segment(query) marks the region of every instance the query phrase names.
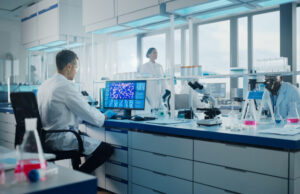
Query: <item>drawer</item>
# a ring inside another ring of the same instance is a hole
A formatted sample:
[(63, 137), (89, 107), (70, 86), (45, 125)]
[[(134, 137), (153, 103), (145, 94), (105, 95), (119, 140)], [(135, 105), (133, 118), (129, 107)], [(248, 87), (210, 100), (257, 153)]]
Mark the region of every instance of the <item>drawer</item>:
[(130, 143), (129, 147), (141, 150), (167, 155), (182, 158), (193, 160), (193, 140), (190, 139), (180, 138), (168, 136), (152, 134), (143, 133), (139, 132), (130, 132)]
[(128, 164), (128, 148), (126, 147), (117, 146), (113, 145), (114, 149), (114, 153), (113, 154), (110, 158), (110, 160), (118, 162), (125, 164)]
[(127, 194), (128, 192), (128, 182), (126, 181), (120, 180), (114, 177), (113, 177), (106, 175), (106, 190), (108, 190), (114, 193), (119, 194)]
[(15, 144), (1, 139), (0, 140), (0, 146), (1, 146), (11, 149), (15, 149), (14, 145)]
[(14, 144), (15, 140), (15, 136), (16, 135), (5, 132), (0, 132), (0, 139), (6, 141), (6, 142), (10, 142), (10, 143)]
[(86, 125), (85, 129), (87, 130), (85, 132), (91, 137), (97, 139), (101, 141), (105, 141), (105, 129), (103, 128), (95, 127), (90, 125)]
[(196, 183), (194, 183), (194, 194), (228, 194), (233, 193), (231, 194), (235, 193), (230, 191), (220, 189), (218, 188), (208, 186)]
[(111, 129), (105, 128), (106, 132), (106, 142), (114, 145), (118, 145), (127, 147), (128, 145), (128, 132), (127, 130)]
[(0, 122), (0, 131), (7, 132), (5, 133), (15, 134), (16, 132), (16, 125), (14, 124), (2, 122)]
[(153, 189), (146, 188), (135, 184), (132, 184), (132, 192), (130, 193), (135, 194), (161, 194), (161, 192), (153, 190)]
[(277, 194), (284, 194), (288, 192), (288, 183), (287, 179), (275, 177), (244, 171), (234, 169), (221, 166), (217, 166), (198, 162), (194, 162), (194, 181), (198, 183), (203, 183), (201, 184), (209, 185), (227, 190), (245, 194), (264, 194), (268, 193)]
[(131, 157), (131, 162), (132, 166), (138, 167), (157, 172), (169, 175), (188, 180), (192, 181), (193, 179), (193, 161), (188, 160), (184, 159), (176, 158), (165, 155), (147, 152), (131, 149), (132, 159)]
[(134, 167), (131, 167), (132, 173), (132, 183), (146, 187), (154, 190), (160, 192), (174, 194), (178, 193), (179, 194), (187, 193), (192, 193), (193, 191), (193, 183), (189, 181), (184, 180), (161, 174), (146, 170)]
[(119, 178), (123, 180), (128, 180), (128, 167), (127, 165), (117, 164), (109, 162), (106, 162), (105, 165), (105, 171), (106, 175), (108, 175)]
[(105, 165), (106, 164), (102, 165), (99, 167), (95, 169), (94, 174), (97, 178), (97, 183), (98, 187), (105, 188), (105, 179), (106, 181), (105, 172)]
[(288, 152), (272, 150), (245, 146), (241, 146), (229, 144), (210, 142), (195, 140), (194, 151), (194, 160), (202, 162), (211, 163), (231, 167), (248, 171), (258, 172), (263, 174), (267, 174), (284, 178), (288, 178)]
[(0, 113), (0, 122), (4, 122), (14, 124), (15, 126), (16, 122), (15, 119), (14, 114), (8, 113)]

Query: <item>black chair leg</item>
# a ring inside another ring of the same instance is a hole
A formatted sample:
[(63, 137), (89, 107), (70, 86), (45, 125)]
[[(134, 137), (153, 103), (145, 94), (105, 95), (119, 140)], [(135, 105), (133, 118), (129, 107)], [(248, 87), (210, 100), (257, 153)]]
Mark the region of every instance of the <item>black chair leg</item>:
[(81, 165), (81, 161), (80, 156), (78, 157), (74, 157), (71, 159), (72, 163), (72, 166), (74, 170), (78, 170), (79, 168), (80, 163)]

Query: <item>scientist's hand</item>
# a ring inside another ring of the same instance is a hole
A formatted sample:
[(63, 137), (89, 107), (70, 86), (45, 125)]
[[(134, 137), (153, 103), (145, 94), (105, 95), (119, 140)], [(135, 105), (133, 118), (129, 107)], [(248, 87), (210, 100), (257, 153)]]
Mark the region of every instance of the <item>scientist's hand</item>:
[(111, 110), (107, 110), (104, 114), (106, 117), (106, 119), (109, 119), (118, 114), (116, 113), (115, 112)]

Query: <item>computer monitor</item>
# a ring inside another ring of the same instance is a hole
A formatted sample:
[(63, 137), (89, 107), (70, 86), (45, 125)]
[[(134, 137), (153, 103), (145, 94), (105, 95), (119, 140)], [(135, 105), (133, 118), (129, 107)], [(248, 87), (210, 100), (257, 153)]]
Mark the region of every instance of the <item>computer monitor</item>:
[(131, 110), (144, 110), (145, 106), (146, 88), (146, 80), (137, 80), (135, 81), (106, 81), (105, 93), (104, 98), (104, 108), (107, 109), (124, 109), (124, 117), (129, 118), (131, 117)]
[(211, 95), (216, 98), (225, 98), (226, 96), (226, 83), (207, 83), (206, 86), (207, 89), (210, 94)]

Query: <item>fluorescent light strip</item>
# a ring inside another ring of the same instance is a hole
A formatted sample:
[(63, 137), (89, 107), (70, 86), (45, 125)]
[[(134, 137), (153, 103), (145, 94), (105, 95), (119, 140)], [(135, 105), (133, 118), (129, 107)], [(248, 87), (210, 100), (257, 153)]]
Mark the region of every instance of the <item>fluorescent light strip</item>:
[(271, 0), (262, 2), (257, 3), (261, 6), (265, 6), (264, 7), (277, 5), (286, 3), (295, 2), (295, 0)]
[(192, 14), (203, 11), (212, 9), (217, 8), (228, 5), (231, 5), (232, 3), (231, 1), (225, 0), (219, 0), (215, 1), (206, 3), (198, 4), (194, 6), (181, 9), (176, 10), (175, 13), (181, 15), (185, 16), (191, 14)]
[(141, 33), (146, 32), (144, 30), (136, 29), (132, 29), (134, 30), (130, 30), (126, 31), (113, 34), (111, 35), (118, 37), (129, 35)]
[(47, 48), (46, 46), (37, 46), (35, 47), (29, 48), (28, 50), (32, 51), (36, 51)]
[(244, 12), (250, 10), (248, 7), (235, 7), (237, 8), (228, 9), (220, 11), (210, 13), (206, 14), (204, 14), (196, 16), (196, 18), (202, 19), (206, 19), (210, 18), (215, 17), (226, 15), (229, 15), (237, 13)]
[(58, 51), (63, 49), (59, 47), (53, 47), (55, 48), (51, 48), (43, 50), (45, 52), (53, 52)]
[(77, 42), (76, 43), (72, 43), (68, 45), (65, 46), (65, 48), (69, 48), (68, 49), (82, 46), (83, 44), (84, 43)]
[(124, 25), (132, 27), (138, 27), (146, 25), (153, 23), (159, 22), (162, 21), (170, 19), (167, 16), (157, 15), (155, 16), (154, 16), (138, 20), (131, 22), (125, 23)]
[(101, 34), (114, 32), (127, 29), (126, 27), (122, 26), (113, 26), (111, 27), (102, 29), (92, 32), (96, 34)]
[[(148, 30), (153, 30), (165, 28), (170, 27), (170, 22), (164, 22), (166, 23), (157, 24), (145, 27), (142, 28)], [(182, 19), (178, 20), (175, 20), (174, 22), (174, 26), (186, 23), (186, 21)]]
[(45, 45), (47, 47), (58, 46), (66, 43), (66, 41), (60, 40), (58, 41), (51, 42)]

